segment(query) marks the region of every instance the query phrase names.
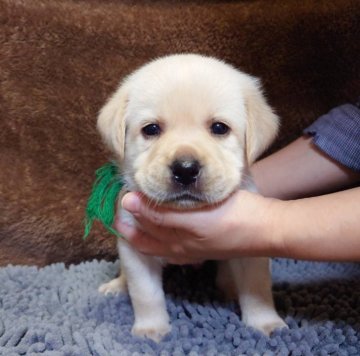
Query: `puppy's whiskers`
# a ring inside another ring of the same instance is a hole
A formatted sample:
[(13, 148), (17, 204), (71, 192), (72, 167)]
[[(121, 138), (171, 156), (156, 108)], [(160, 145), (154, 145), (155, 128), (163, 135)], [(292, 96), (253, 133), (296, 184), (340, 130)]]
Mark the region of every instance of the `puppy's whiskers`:
[(149, 197), (148, 201), (147, 199), (147, 205), (149, 209), (154, 208), (161, 204), (162, 200), (157, 197)]

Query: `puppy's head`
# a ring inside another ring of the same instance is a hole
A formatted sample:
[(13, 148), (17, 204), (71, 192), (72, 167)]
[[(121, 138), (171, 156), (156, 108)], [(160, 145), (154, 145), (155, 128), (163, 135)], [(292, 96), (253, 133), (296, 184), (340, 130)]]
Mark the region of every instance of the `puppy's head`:
[(151, 62), (127, 77), (115, 93), (101, 111), (98, 120), (98, 128), (105, 142), (118, 158), (128, 190), (139, 190), (158, 204), (168, 204), (180, 208), (193, 207), (203, 204), (213, 204), (224, 199), (240, 186), (247, 168), (267, 147), (276, 135), (279, 120), (266, 103), (257, 80), (216, 59), (197, 55), (174, 55)]

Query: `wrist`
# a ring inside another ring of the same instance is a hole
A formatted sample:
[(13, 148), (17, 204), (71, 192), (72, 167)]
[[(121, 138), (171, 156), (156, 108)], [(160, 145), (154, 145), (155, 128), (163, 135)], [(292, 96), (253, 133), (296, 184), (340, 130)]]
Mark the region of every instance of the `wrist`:
[(256, 193), (245, 191), (240, 191), (237, 196), (236, 211), (232, 218), (231, 232), (235, 238), (235, 249), (238, 256), (257, 257), (271, 257), (282, 256), (285, 250), (283, 242), (282, 223), (282, 217), (286, 202), (277, 199), (264, 197)]
[(288, 253), (287, 250), (284, 236), (286, 236), (286, 232), (287, 220), (286, 215), (287, 217), (288, 202), (277, 199), (271, 198), (264, 198), (267, 202), (266, 214), (265, 215), (264, 224), (262, 224), (262, 231), (260, 235), (264, 236), (265, 243), (266, 249), (266, 256), (271, 257), (286, 257)]

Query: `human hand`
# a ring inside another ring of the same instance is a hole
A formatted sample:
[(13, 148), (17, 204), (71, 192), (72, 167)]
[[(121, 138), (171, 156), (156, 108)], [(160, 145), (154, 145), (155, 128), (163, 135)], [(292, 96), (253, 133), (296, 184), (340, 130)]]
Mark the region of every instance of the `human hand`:
[(140, 227), (129, 226), (117, 218), (115, 227), (133, 247), (145, 254), (164, 257), (171, 263), (180, 264), (192, 263), (210, 259), (218, 260), (244, 256), (266, 256), (273, 255), (276, 248), (276, 235), (273, 230), (276, 225), (275, 221), (280, 201), (263, 197), (257, 194), (239, 190), (223, 202), (217, 205), (194, 210), (175, 210), (152, 206), (145, 197), (138, 193), (127, 193), (122, 200), (122, 207), (134, 216)]

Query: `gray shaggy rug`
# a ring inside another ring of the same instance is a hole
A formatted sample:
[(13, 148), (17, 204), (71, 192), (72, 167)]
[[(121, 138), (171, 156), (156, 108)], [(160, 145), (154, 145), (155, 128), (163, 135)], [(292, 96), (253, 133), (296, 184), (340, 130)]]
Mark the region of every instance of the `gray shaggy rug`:
[(289, 330), (277, 330), (269, 339), (255, 330), (246, 327), (241, 321), (239, 309), (235, 302), (225, 302), (214, 286), (215, 265), (210, 262), (197, 269), (189, 267), (171, 267), (165, 271), (164, 282), (168, 308), (172, 322), (172, 332), (159, 344), (131, 336), (130, 332), (133, 321), (133, 314), (128, 295), (104, 296), (97, 292), (98, 285), (117, 275), (118, 263), (91, 261), (66, 268), (63, 264), (50, 265), (44, 268), (11, 266), (0, 269), (0, 355), (76, 355), (80, 356), (93, 355), (193, 355), (360, 355), (360, 264), (320, 263), (275, 259), (273, 265), (274, 294), (278, 310), (289, 325)]

